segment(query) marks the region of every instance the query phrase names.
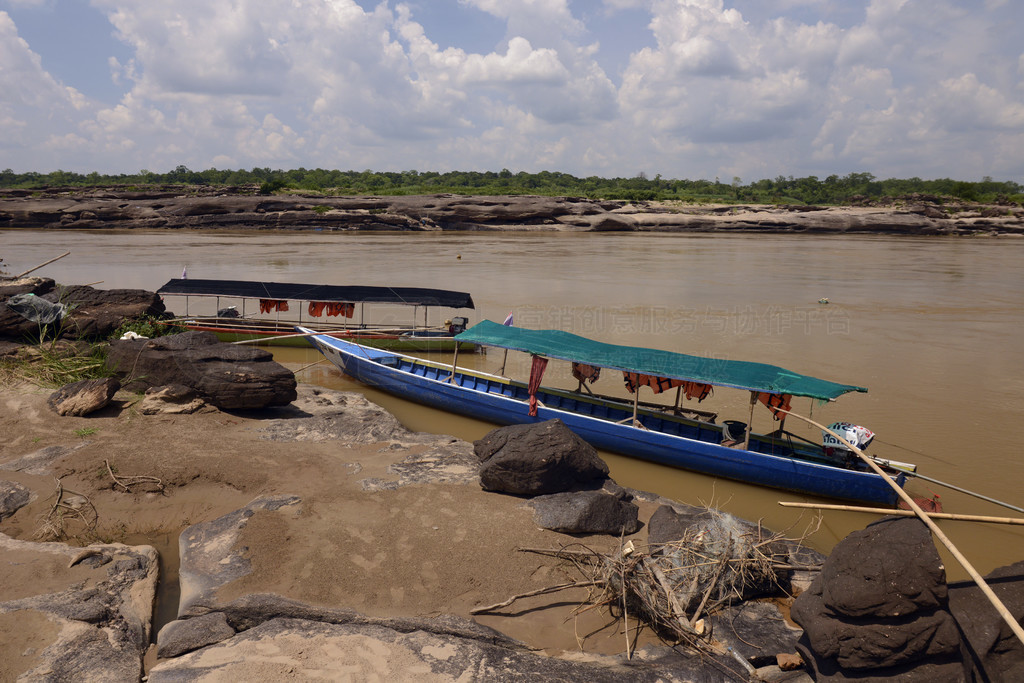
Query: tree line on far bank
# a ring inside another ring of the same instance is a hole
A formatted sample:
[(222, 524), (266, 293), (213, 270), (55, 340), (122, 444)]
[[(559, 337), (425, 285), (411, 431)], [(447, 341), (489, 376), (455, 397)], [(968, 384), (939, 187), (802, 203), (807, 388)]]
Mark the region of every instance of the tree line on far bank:
[(446, 193), (472, 195), (517, 195), (576, 196), (594, 199), (645, 200), (696, 202), (842, 205), (865, 198), (877, 200), (919, 194), (952, 198), (970, 202), (1010, 202), (1024, 205), (1024, 185), (1011, 181), (995, 181), (988, 176), (979, 182), (944, 179), (925, 180), (918, 178), (880, 180), (870, 173), (851, 173), (845, 176), (831, 175), (823, 179), (813, 176), (799, 178), (779, 176), (745, 184), (736, 176), (729, 182), (664, 178), (659, 174), (650, 179), (645, 172), (629, 178), (576, 177), (562, 172), (514, 173), (506, 169), (499, 172), (455, 171), (442, 173), (410, 171), (397, 172), (347, 171), (303, 168), (287, 170), (265, 168), (193, 171), (181, 164), (169, 173), (156, 173), (144, 169), (140, 173), (108, 175), (95, 172), (84, 174), (59, 170), (49, 173), (0, 171), (0, 188), (39, 189), (46, 187), (80, 187), (113, 186), (130, 189), (158, 185), (251, 186), (266, 194), (289, 190), (337, 195), (412, 195)]

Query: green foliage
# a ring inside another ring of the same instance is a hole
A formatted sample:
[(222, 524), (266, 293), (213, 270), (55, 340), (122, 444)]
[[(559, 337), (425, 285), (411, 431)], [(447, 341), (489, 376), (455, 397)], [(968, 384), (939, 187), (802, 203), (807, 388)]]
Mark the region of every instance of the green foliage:
[(126, 321), (112, 333), (111, 339), (119, 339), (127, 333), (132, 332), (144, 337), (151, 338), (179, 333), (185, 331), (185, 328), (178, 325), (165, 323), (158, 318), (151, 316), (143, 316), (135, 319)]
[(83, 349), (65, 342), (50, 342), (31, 347), (26, 347), (17, 357), (0, 359), (0, 383), (13, 383), (24, 381), (40, 386), (54, 388), (86, 379), (96, 379), (113, 375), (105, 366), (102, 349), (96, 346)]
[(265, 168), (193, 171), (182, 164), (164, 174), (144, 170), (134, 174), (102, 175), (94, 172), (86, 175), (59, 170), (49, 173), (0, 171), (0, 187), (26, 189), (101, 186), (136, 189), (156, 185), (253, 187), (266, 196), (284, 190), (331, 195), (375, 195), (379, 196), (441, 194), (569, 196), (632, 201), (658, 200), (703, 203), (841, 204), (866, 198), (879, 199), (917, 194), (942, 196), (981, 202), (1020, 201), (1024, 186), (1012, 181), (996, 181), (986, 176), (981, 182), (918, 178), (878, 180), (873, 174), (863, 172), (829, 176), (821, 180), (815, 175), (801, 178), (778, 176), (754, 181), (744, 185), (739, 177), (733, 177), (731, 183), (701, 179), (670, 179), (641, 172), (631, 177), (602, 178), (594, 176), (583, 178), (560, 172), (514, 173), (504, 168), (500, 172), (454, 171), (444, 173), (429, 171), (374, 172), (300, 168), (287, 170)]
[(86, 428), (80, 428), (73, 431), (78, 436), (83, 438), (89, 436), (93, 435), (98, 432), (98, 428), (90, 427)]

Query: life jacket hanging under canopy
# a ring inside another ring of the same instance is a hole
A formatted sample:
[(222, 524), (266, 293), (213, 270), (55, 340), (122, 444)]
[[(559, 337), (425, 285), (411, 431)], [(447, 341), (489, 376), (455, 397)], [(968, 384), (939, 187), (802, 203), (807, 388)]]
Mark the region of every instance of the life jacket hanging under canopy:
[[(775, 420), (778, 421), (786, 417), (791, 408), (791, 402), (792, 396), (788, 394), (782, 394), (762, 392), (758, 394), (758, 400), (766, 406), (773, 414)], [(787, 412), (780, 413), (780, 409)]]
[(572, 362), (572, 368), (571, 370), (572, 376), (580, 382), (586, 381), (592, 384), (597, 381), (600, 377), (601, 368), (583, 363)]
[(668, 389), (676, 387), (685, 384), (685, 380), (667, 378), (639, 373), (623, 371), (625, 387), (630, 393), (635, 393), (638, 386), (649, 386), (656, 395)]

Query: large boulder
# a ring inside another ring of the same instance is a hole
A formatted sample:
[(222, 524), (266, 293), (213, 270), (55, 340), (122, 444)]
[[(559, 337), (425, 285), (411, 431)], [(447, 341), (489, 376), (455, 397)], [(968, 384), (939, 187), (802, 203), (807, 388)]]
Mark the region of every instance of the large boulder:
[[(84, 285), (56, 286), (52, 280), (41, 278), (26, 278), (18, 281), (7, 281), (0, 289), (0, 337), (13, 339), (38, 338), (46, 327), (48, 336), (78, 339), (106, 339), (127, 320), (148, 316), (160, 317), (165, 311), (164, 303), (156, 293), (137, 289), (121, 289), (103, 290)], [(31, 294), (47, 304), (63, 305), (65, 314), (61, 320), (47, 325), (27, 317), (6, 304), (13, 296)]]
[(916, 518), (888, 517), (844, 538), (824, 564), (820, 576), (794, 603), (790, 615), (805, 631), (798, 648), (817, 673), (816, 680), (846, 680), (851, 676), (866, 677), (870, 680), (889, 680), (895, 677), (908, 681), (961, 680), (963, 675), (959, 629), (949, 610), (943, 565), (926, 526)]
[(116, 378), (85, 379), (83, 380), (62, 386), (49, 397), (47, 403), (59, 416), (83, 416), (94, 412), (107, 406), (120, 388), (120, 383)]
[(255, 409), (288, 404), (296, 399), (296, 380), (292, 372), (273, 360), (272, 354), (266, 350), (222, 343), (211, 333), (192, 331), (150, 340), (111, 340), (106, 363), (108, 368), (120, 377), (125, 388), (135, 391), (143, 391), (151, 387), (175, 384), (192, 388), (208, 403), (225, 410)]
[(593, 487), (595, 482), (601, 482), (608, 477), (608, 466), (598, 457), (596, 449), (572, 432), (559, 420), (555, 419), (535, 424), (512, 425), (494, 430), (474, 443), (474, 451), (481, 462), (480, 475), (481, 486), (486, 490), (529, 496), (533, 496)]
[[(965, 654), (972, 665), (984, 673), (987, 679), (979, 674), (976, 679), (998, 681), (1024, 681), (1024, 646), (985, 596), (977, 585), (971, 582), (949, 586), (949, 607), (960, 627), (964, 638)], [(985, 577), (986, 582), (1018, 623), (1024, 622), (1024, 560), (1008, 566), (995, 569)]]
[(616, 535), (637, 533), (641, 526), (638, 517), (639, 509), (627, 491), (609, 481), (604, 488), (596, 490), (564, 492), (539, 496), (532, 499), (529, 504), (535, 509), (534, 519), (539, 527), (562, 533), (575, 534), (609, 534)]
[(163, 300), (154, 292), (138, 289), (121, 289), (103, 290), (83, 285), (59, 287), (43, 297), (69, 306), (70, 311), (63, 325), (63, 336), (81, 339), (106, 339), (126, 321), (147, 316), (160, 317), (165, 311)]

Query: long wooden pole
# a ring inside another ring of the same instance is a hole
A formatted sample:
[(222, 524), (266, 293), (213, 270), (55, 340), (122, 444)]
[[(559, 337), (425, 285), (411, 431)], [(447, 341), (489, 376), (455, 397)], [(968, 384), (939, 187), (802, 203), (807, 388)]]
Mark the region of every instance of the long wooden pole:
[(68, 251), (63, 254), (57, 257), (51, 259), (24, 272), (14, 277), (14, 279), (19, 279), (40, 268), (60, 259), (65, 257), (72, 252)]
[(458, 353), (459, 355), (459, 345), (457, 342), (454, 351), (452, 365), (452, 370), (450, 376), (446, 382), (454, 384), (455, 374), (456, 376)]
[(936, 538), (942, 543), (969, 574), (1022, 644), (1024, 644), (1024, 630), (980, 574), (920, 506), (862, 450), (832, 430), (804, 416), (780, 408), (778, 412), (784, 412), (832, 434), (850, 449), (876, 473), (886, 481), (909, 507), (928, 527)]
[[(793, 502), (787, 501), (779, 501), (779, 506), (796, 508), (834, 510), (902, 516), (916, 516), (915, 512), (911, 510), (880, 508), (846, 505)], [(929, 516), (933, 519), (940, 519), (981, 522), (1015, 525), (1024, 525), (1024, 519), (1007, 517), (997, 517), (977, 515), (928, 512)]]

